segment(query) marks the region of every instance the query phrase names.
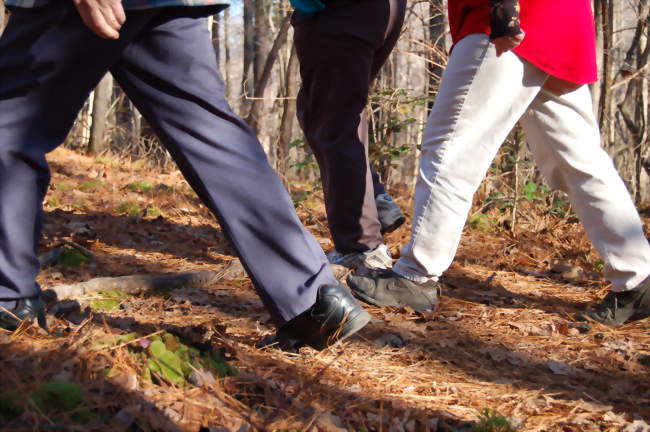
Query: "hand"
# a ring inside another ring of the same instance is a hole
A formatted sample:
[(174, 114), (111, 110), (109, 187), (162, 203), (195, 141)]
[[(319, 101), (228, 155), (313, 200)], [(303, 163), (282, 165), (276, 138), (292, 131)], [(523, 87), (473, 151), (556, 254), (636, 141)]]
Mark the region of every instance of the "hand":
[(497, 57), (501, 56), (505, 52), (509, 51), (515, 48), (524, 40), (525, 34), (522, 30), (518, 35), (510, 36), (504, 36), (493, 39), (491, 41), (495, 45)]
[(120, 29), (126, 20), (125, 14), (121, 0), (73, 0), (74, 4), (78, 11), (84, 23), (95, 33), (102, 38), (113, 39), (118, 39)]

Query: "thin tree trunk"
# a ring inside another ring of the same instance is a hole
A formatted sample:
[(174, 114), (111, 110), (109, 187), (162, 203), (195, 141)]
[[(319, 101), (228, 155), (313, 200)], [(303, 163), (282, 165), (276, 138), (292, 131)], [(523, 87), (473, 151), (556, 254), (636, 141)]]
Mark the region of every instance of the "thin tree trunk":
[(602, 74), (599, 110), (599, 118), (601, 133), (603, 140), (603, 146), (607, 148), (611, 145), (611, 133), (612, 92), (611, 88), (613, 81), (613, 64), (614, 12), (616, 1), (608, 0), (597, 0), (600, 7), (600, 15), (602, 20), (603, 42), (603, 59)]
[(218, 66), (222, 65), (221, 64), (220, 33), (220, 15), (212, 17), (211, 33), (212, 37), (212, 41)]
[(110, 107), (113, 83), (113, 78), (110, 74), (106, 74), (95, 89), (95, 93), (92, 112), (92, 121), (90, 131), (90, 137), (88, 147), (88, 154), (95, 155), (101, 153), (105, 148), (104, 138), (106, 130), (108, 112)]
[(288, 170), (288, 160), (295, 118), (296, 118), (296, 104), (293, 98), (297, 95), (298, 89), (298, 85), (299, 63), (297, 57), (295, 45), (291, 51), (288, 62), (285, 81), (284, 104), (276, 156), (276, 170), (280, 175), (287, 189), (289, 185)]
[[(443, 59), (446, 53), (445, 40), (445, 21), (444, 4), (443, 0), (431, 0), (429, 10), (430, 14), (429, 29), (429, 42), (430, 46), (427, 66), (428, 74), (428, 93), (431, 97), (433, 90), (438, 88), (443, 70)], [(433, 98), (428, 103), (428, 113), (433, 105)]]
[(4, 29), (5, 19), (5, 9), (4, 2), (2, 1), (0, 1), (0, 35), (1, 35)]
[(290, 25), (290, 14), (287, 14), (284, 19), (265, 62), (264, 67), (259, 77), (259, 80), (256, 80), (255, 93), (257, 97), (252, 103), (250, 112), (246, 120), (253, 129), (258, 133), (260, 126), (259, 122), (261, 115), (264, 102), (262, 96), (269, 81), (273, 67), (278, 57), (279, 51), (281, 47), (285, 42)]
[(264, 69), (269, 48), (269, 35), (272, 34), (269, 22), (269, 15), (266, 8), (266, 1), (256, 0), (255, 3), (255, 20), (253, 41), (254, 49), (253, 72), (255, 84), (254, 87), (256, 90), (255, 97), (263, 97), (260, 93), (257, 92), (258, 83), (261, 79)]
[(647, 68), (649, 52), (646, 33), (646, 22), (650, 12), (650, 0), (640, 0), (637, 13), (639, 17), (636, 30), (630, 46), (626, 54), (625, 61), (618, 74), (619, 82), (629, 79), (624, 99), (617, 107), (623, 120), (624, 127), (621, 128), (623, 146), (630, 146), (633, 156), (633, 160), (628, 160), (625, 169), (627, 175), (630, 179), (635, 201), (639, 203), (645, 200), (642, 194), (646, 192), (646, 185), (647, 181), (644, 176), (644, 157), (647, 153), (648, 91), (647, 79), (644, 73), (639, 73)]
[[(601, 0), (593, 0), (594, 17), (596, 30), (596, 57), (598, 73), (598, 76), (602, 78), (603, 58), (603, 25), (602, 8), (600, 5)], [(599, 104), (602, 85), (601, 81), (590, 85), (591, 89), (591, 93), (594, 109), (594, 114), (598, 117), (600, 110), (600, 104)]]
[(242, 92), (244, 96), (242, 103), (241, 112), (244, 116), (250, 103), (247, 97), (251, 95), (253, 86), (252, 67), (255, 49), (254, 44), (254, 11), (253, 0), (243, 0), (243, 30), (244, 34), (243, 49)]
[(229, 37), (230, 21), (230, 16), (229, 9), (226, 9), (223, 16), (223, 48), (224, 56), (223, 73), (225, 88), (225, 96), (226, 100), (230, 101), (231, 94), (230, 53)]

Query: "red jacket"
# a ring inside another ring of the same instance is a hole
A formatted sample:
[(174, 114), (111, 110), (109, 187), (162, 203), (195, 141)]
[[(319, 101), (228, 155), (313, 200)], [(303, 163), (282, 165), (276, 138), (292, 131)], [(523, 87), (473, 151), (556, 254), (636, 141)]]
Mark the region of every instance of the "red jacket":
[[(526, 33), (524, 40), (514, 51), (520, 56), (551, 75), (574, 83), (583, 84), (595, 82), (597, 78), (594, 20), (589, 0), (520, 0), (521, 12), (521, 27)], [(490, 34), (490, 8), (487, 0), (448, 0), (450, 27), (454, 44), (469, 34), (480, 33)]]

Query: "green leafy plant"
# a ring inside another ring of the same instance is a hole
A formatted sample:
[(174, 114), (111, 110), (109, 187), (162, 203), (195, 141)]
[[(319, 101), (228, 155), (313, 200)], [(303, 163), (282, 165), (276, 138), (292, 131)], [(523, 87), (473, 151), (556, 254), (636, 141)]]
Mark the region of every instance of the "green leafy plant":
[(228, 363), (226, 361), (219, 353), (215, 351), (208, 352), (202, 356), (205, 365), (211, 367), (220, 377), (231, 376), (236, 376), (240, 373), (237, 369)]
[(58, 198), (53, 196), (51, 197), (49, 197), (46, 202), (47, 206), (51, 208), (58, 208), (62, 205), (61, 204)]
[(468, 222), (472, 228), (477, 229), (484, 231), (490, 231), (492, 228), (492, 221), (484, 214), (479, 212), (474, 214), (470, 215), (468, 219)]
[(53, 184), (54, 189), (63, 192), (68, 191), (72, 189), (73, 187), (70, 183), (64, 182), (57, 182)]
[(147, 366), (150, 371), (154, 373), (175, 385), (181, 386), (185, 384), (185, 374), (183, 361), (180, 355), (172, 350), (167, 349), (165, 343), (161, 340), (154, 340), (149, 347), (150, 358), (148, 359)]
[(296, 206), (302, 202), (308, 199), (309, 195), (310, 194), (306, 191), (302, 191), (297, 194), (292, 195), (292, 199), (294, 206)]
[(102, 298), (91, 300), (90, 305), (91, 309), (96, 311), (100, 311), (115, 310), (120, 308), (121, 301), (128, 295), (118, 290), (109, 290), (105, 291), (101, 291), (98, 293)]
[[(217, 377), (236, 376), (240, 372), (225, 360), (217, 350), (202, 352), (195, 348), (182, 343), (178, 337), (167, 332), (149, 337), (143, 337), (134, 332), (123, 335), (110, 335), (100, 339), (94, 345), (94, 349), (103, 350), (124, 344), (134, 360), (142, 366), (139, 378), (155, 384), (168, 383), (181, 387), (186, 386), (188, 378), (193, 371), (204, 370), (212, 371)], [(108, 377), (120, 372), (114, 368), (109, 368), (105, 372)]]
[(290, 148), (298, 148), (304, 150), (304, 157), (302, 161), (299, 161), (291, 165), (290, 168), (292, 168), (299, 172), (303, 171), (309, 168), (317, 169), (317, 164), (314, 155), (305, 138), (294, 139), (289, 145)]
[(106, 155), (102, 155), (104, 156), (99, 156), (94, 159), (94, 163), (100, 164), (108, 166), (112, 168), (117, 168), (122, 165), (118, 158), (112, 158)]
[(7, 423), (18, 418), (23, 412), (23, 409), (18, 402), (18, 396), (13, 393), (8, 393), (6, 394), (0, 393), (0, 423)]
[(146, 181), (137, 181), (132, 183), (131, 183), (126, 186), (129, 190), (136, 192), (144, 193), (148, 192), (152, 190), (153, 186), (150, 182)]
[(83, 183), (79, 186), (79, 190), (83, 192), (89, 192), (98, 190), (103, 184), (102, 180), (97, 179), (93, 179), (95, 180), (90, 180)]
[(535, 201), (542, 200), (544, 196), (548, 194), (550, 190), (546, 185), (539, 186), (536, 182), (528, 181), (524, 186), (524, 196), (527, 200), (531, 201)]
[(568, 201), (562, 198), (554, 198), (552, 202), (551, 207), (546, 213), (555, 215), (561, 217), (565, 217), (569, 211), (570, 205)]
[(58, 260), (59, 264), (64, 267), (78, 267), (84, 264), (89, 264), (92, 260), (77, 249), (69, 247), (64, 247)]
[(118, 205), (117, 210), (118, 212), (127, 214), (134, 217), (141, 215), (142, 211), (138, 203), (131, 201), (126, 201)]
[(72, 411), (69, 418), (78, 423), (83, 423), (90, 417), (91, 413), (85, 406), (84, 399), (84, 392), (82, 388), (79, 384), (73, 382), (59, 381), (54, 380), (43, 382), (35, 392), (28, 398), (31, 402), (38, 410), (44, 414), (48, 414), (52, 412), (66, 413)]
[(161, 212), (160, 208), (153, 206), (155, 207), (147, 207), (147, 208), (145, 212), (145, 217), (154, 219), (157, 218), (162, 215), (162, 210)]
[(201, 354), (199, 350), (181, 343), (177, 337), (168, 333), (163, 333), (162, 335), (151, 338), (151, 342), (147, 349), (148, 358), (146, 365), (147, 370), (143, 374), (144, 378), (151, 377), (159, 377), (177, 386), (185, 386), (188, 375), (195, 369), (212, 369), (219, 377), (238, 375), (238, 370), (226, 362), (217, 352), (213, 351)]
[(517, 428), (512, 425), (508, 419), (497, 412), (487, 408), (480, 411), (477, 423), (471, 429), (472, 432), (516, 432)]
[(109, 347), (115, 346), (126, 342), (130, 342), (136, 340), (139, 336), (137, 332), (132, 332), (127, 334), (121, 335), (111, 335), (98, 339), (94, 344), (94, 348), (99, 349), (103, 349)]

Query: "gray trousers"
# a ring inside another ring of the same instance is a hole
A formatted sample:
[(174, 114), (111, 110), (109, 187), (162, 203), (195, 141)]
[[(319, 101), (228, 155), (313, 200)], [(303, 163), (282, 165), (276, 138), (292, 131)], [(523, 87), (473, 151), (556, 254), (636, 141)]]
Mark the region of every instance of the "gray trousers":
[(45, 155), (64, 140), (86, 98), (105, 73), (109, 71), (154, 129), (175, 160), (187, 180), (205, 204), (216, 216), (233, 244), (264, 303), (280, 325), (314, 305), (318, 286), (337, 283), (317, 242), (301, 225), (289, 196), (269, 164), (261, 146), (247, 125), (233, 113), (224, 98), (224, 91), (204, 15), (211, 11), (184, 7), (129, 11), (119, 41), (100, 39), (84, 26), (71, 2), (56, 2), (42, 8), (14, 10), (0, 42), (0, 300), (12, 300), (36, 295), (40, 292), (35, 280), (39, 267), (35, 250), (41, 234), (42, 204), (51, 177)]
[(377, 75), (397, 42), (405, 16), (406, 0), (336, 0), (330, 1), (323, 12), (313, 17), (307, 17), (294, 14), (293, 20), (295, 45), (300, 63), (302, 83), (297, 102), (298, 116), (306, 138), (319, 164), (330, 231), (337, 251), (344, 253), (365, 251), (374, 248), (383, 242), (374, 197), (384, 190), (370, 168), (368, 158), (368, 127), (365, 111), (371, 83)]

